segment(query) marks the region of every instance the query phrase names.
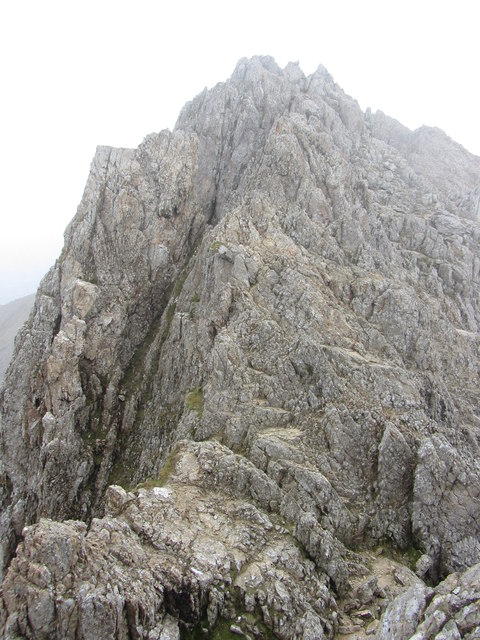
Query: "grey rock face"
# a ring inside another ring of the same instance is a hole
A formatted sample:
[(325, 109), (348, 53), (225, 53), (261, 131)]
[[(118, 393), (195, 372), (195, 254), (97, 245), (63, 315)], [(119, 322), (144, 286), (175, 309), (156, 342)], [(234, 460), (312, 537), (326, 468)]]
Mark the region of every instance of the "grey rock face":
[[(415, 574), (389, 568), (390, 583), (381, 586), (382, 563), (372, 560), (370, 550), (379, 544), (425, 558), (416, 571), (435, 584), (453, 571), (460, 575), (480, 561), (480, 487), (478, 402), (480, 295), (480, 161), (435, 128), (411, 132), (382, 114), (364, 114), (321, 67), (307, 78), (295, 64), (281, 70), (270, 57), (240, 61), (231, 79), (187, 103), (173, 131), (148, 136), (137, 150), (98, 149), (78, 212), (67, 230), (62, 256), (40, 285), (30, 322), (20, 335), (2, 396), (0, 537), (5, 571), (1, 625), (5, 636), (46, 637), (175, 637), (201, 623), (211, 630), (225, 622), (252, 637), (319, 638), (359, 627), (359, 633), (384, 633), (401, 616), (405, 634), (416, 633), (429, 606), (430, 591)], [(137, 489), (144, 481), (161, 484), (175, 461), (175, 473), (168, 488)], [(245, 557), (236, 560), (238, 535), (243, 540)], [(43, 577), (38, 586), (30, 576), (35, 565)], [(69, 550), (48, 555), (62, 539)], [(101, 554), (105, 580), (94, 573)], [(58, 561), (73, 578), (64, 585)], [(232, 570), (212, 565), (217, 554)], [(118, 559), (131, 548), (131, 564)], [(198, 553), (205, 554), (205, 566), (196, 566)]]
[(13, 560), (4, 583), (5, 629), (25, 637), (90, 638), (109, 637), (178, 638), (181, 629), (185, 634), (199, 626), (215, 628), (221, 618), (235, 620), (236, 632), (259, 635), (268, 625), (281, 637), (323, 638), (325, 628), (330, 635), (333, 628), (328, 619), (336, 605), (326, 585), (328, 581), (311, 560), (305, 558), (292, 535), (271, 516), (242, 498), (235, 498), (221, 489), (210, 490), (205, 487), (205, 455), (213, 465), (215, 457), (206, 445), (183, 444), (175, 455), (169, 482), (163, 487), (140, 488), (134, 495), (117, 486), (110, 487), (106, 495), (106, 515), (101, 519), (93, 519), (89, 529), (83, 522), (69, 521), (61, 523), (44, 520), (26, 529), (17, 558)]
[(473, 566), (462, 574), (453, 573), (434, 590), (419, 586), (412, 587), (393, 600), (382, 617), (376, 636), (377, 640), (395, 638), (411, 638), (411, 640), (452, 640), (456, 638), (477, 638), (480, 630), (480, 564)]

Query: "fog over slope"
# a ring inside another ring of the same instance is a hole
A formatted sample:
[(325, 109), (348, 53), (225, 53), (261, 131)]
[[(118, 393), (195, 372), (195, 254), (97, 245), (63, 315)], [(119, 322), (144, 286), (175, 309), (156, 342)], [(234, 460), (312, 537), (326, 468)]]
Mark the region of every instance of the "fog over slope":
[(28, 318), (29, 314), (33, 307), (35, 294), (29, 295), (0, 306), (0, 385), (6, 369), (8, 365), (13, 352), (14, 338), (21, 327)]

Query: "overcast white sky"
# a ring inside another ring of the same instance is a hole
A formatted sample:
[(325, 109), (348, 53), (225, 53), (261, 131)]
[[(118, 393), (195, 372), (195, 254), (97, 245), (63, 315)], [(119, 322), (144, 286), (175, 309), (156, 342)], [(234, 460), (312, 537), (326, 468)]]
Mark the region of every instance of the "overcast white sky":
[(230, 77), (238, 58), (260, 54), (271, 54), (281, 66), (296, 60), (307, 75), (322, 63), (346, 92), (358, 100), (362, 108), (381, 109), (412, 129), (424, 124), (440, 127), (471, 151), (480, 155), (479, 98), (479, 46), (480, 3), (476, 0), (409, 0), (251, 1), (114, 0), (4, 0), (0, 9), (1, 100), (0, 105), (1, 164), (0, 233), (0, 304), (34, 291), (43, 275), (59, 255), (63, 242), (63, 230), (76, 212), (96, 145), (137, 146), (148, 133), (173, 127), (181, 106), (202, 90)]

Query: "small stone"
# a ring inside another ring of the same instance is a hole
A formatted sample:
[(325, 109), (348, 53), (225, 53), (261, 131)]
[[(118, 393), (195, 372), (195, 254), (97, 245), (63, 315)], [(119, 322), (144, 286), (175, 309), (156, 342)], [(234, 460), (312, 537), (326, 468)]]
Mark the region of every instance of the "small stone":
[(356, 594), (357, 598), (362, 604), (367, 605), (374, 600), (375, 594), (378, 589), (378, 582), (377, 577), (373, 576), (370, 578), (357, 588)]
[(363, 619), (367, 619), (372, 618), (373, 620), (374, 616), (373, 613), (369, 610), (368, 609), (364, 609), (364, 610), (357, 611), (355, 614), (356, 617), (359, 617)]
[(230, 628), (230, 630), (233, 634), (241, 636), (244, 636), (244, 634), (242, 630), (239, 626), (235, 625), (231, 625)]
[(428, 572), (431, 568), (433, 564), (433, 560), (429, 555), (423, 554), (417, 561), (415, 567), (415, 572), (418, 577), (423, 578)]
[(123, 487), (116, 485), (112, 485), (108, 487), (105, 497), (105, 507), (106, 513), (113, 515), (118, 515), (122, 511), (125, 506), (130, 500), (129, 496)]
[(361, 605), (360, 601), (358, 599), (354, 599), (345, 602), (343, 608), (345, 612), (351, 612), (360, 607)]
[(367, 627), (366, 630), (366, 634), (368, 635), (372, 635), (376, 632), (378, 628), (380, 623), (379, 620), (374, 619)]
[[(461, 640), (461, 635), (457, 626), (453, 620), (449, 620), (443, 627), (440, 632), (435, 635), (435, 640)], [(471, 640), (472, 640), (477, 636), (470, 636)]]
[(393, 573), (393, 576), (396, 583), (402, 586), (406, 586), (407, 583), (403, 576), (402, 577), (401, 573), (395, 570)]
[(353, 625), (344, 626), (340, 626), (338, 629), (338, 633), (346, 635), (359, 631), (363, 628), (362, 625), (357, 624), (353, 624)]

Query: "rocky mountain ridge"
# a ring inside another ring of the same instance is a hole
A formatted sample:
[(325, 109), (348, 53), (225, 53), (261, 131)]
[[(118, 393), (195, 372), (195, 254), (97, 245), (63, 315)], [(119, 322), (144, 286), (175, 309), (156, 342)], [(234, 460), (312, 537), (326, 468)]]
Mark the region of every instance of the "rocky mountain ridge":
[[(5, 638), (142, 638), (219, 637), (221, 632), (258, 638), (328, 638), (349, 633), (399, 638), (478, 637), (480, 540), (479, 383), (480, 161), (439, 131), (425, 127), (413, 132), (381, 113), (363, 113), (322, 67), (307, 78), (294, 63), (281, 70), (270, 57), (240, 61), (230, 79), (186, 104), (173, 131), (149, 135), (137, 150), (98, 148), (78, 212), (66, 232), (63, 254), (40, 285), (31, 319), (20, 335), (2, 392), (0, 529), (4, 574), (0, 626)], [(394, 555), (408, 551), (417, 561), (415, 576)]]

